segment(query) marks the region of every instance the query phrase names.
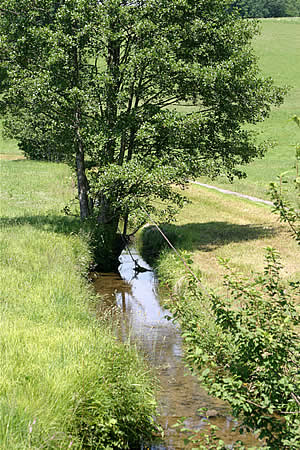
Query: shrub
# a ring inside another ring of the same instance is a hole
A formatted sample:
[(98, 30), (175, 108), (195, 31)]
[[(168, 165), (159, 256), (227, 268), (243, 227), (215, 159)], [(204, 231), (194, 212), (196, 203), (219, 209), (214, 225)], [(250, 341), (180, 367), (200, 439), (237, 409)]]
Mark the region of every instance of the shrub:
[(224, 283), (226, 289), (224, 296), (204, 294), (194, 280), (189, 280), (178, 301), (170, 303), (169, 307), (181, 324), (185, 340), (187, 360), (201, 375), (200, 379), (210, 394), (229, 402), (233, 416), (241, 420), (241, 432), (256, 430), (259, 438), (264, 439), (269, 449), (295, 449), (300, 447), (299, 427), (300, 423), (299, 370), (300, 352), (299, 337), (294, 329), (299, 323), (299, 317), (294, 304), (295, 297), (300, 294), (299, 283), (283, 283), (280, 278), (281, 265), (277, 253), (269, 247), (266, 254), (266, 264), (264, 272), (250, 279), (232, 272), (227, 261), (221, 261), (227, 272)]

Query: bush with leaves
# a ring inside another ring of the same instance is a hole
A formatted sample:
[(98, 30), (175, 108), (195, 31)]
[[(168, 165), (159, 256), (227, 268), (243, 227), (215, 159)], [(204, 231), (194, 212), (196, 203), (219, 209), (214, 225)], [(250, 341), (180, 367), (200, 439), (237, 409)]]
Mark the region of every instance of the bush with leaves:
[(300, 419), (299, 370), (300, 352), (299, 337), (295, 329), (299, 322), (299, 317), (294, 302), (300, 291), (299, 283), (287, 282), (283, 283), (280, 278), (281, 265), (278, 254), (269, 247), (266, 253), (266, 263), (264, 273), (255, 275), (252, 280), (234, 272), (230, 268), (227, 261), (221, 261), (227, 271), (224, 282), (226, 289), (224, 296), (203, 293), (195, 280), (189, 280), (178, 299), (169, 306), (182, 327), (186, 348), (187, 359), (191, 367), (201, 375), (200, 379), (210, 394), (227, 401), (231, 407), (233, 416), (241, 421), (241, 432), (255, 431), (260, 439), (264, 439), (267, 449), (295, 449), (300, 447), (300, 436), (299, 431)]

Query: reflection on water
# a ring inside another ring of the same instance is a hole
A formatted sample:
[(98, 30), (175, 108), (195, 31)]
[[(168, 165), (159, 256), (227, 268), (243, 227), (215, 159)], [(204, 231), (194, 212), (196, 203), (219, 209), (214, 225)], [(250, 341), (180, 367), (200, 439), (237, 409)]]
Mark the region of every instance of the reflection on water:
[[(186, 448), (183, 443), (183, 437), (172, 427), (180, 417), (186, 417), (185, 425), (190, 429), (199, 430), (205, 426), (204, 420), (197, 412), (199, 408), (208, 408), (211, 422), (220, 427), (222, 433), (221, 437), (227, 444), (241, 437), (237, 434), (232, 434), (232, 423), (226, 404), (217, 399), (208, 396), (205, 390), (200, 387), (196, 377), (192, 376), (184, 366), (182, 359), (181, 340), (179, 328), (170, 321), (165, 318), (172, 315), (159, 304), (157, 289), (157, 281), (152, 271), (138, 273), (134, 271), (134, 264), (129, 254), (125, 252), (120, 257), (121, 264), (119, 268), (120, 275), (116, 274), (104, 274), (98, 277), (94, 283), (96, 289), (105, 299), (105, 308), (111, 308), (117, 305), (121, 312), (122, 319), (119, 326), (120, 339), (126, 340), (130, 337), (147, 357), (152, 365), (156, 367), (160, 381), (161, 387), (159, 394), (159, 420), (165, 431), (165, 440), (164, 445), (153, 445), (150, 449), (181, 449)], [(132, 256), (145, 268), (151, 269), (135, 252)], [(253, 440), (250, 435), (246, 440), (253, 445)]]

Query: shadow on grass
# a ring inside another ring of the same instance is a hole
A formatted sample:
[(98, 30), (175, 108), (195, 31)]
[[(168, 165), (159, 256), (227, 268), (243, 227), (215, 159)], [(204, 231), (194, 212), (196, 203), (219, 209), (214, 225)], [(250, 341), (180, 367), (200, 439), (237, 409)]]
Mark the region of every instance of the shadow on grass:
[[(208, 222), (204, 223), (192, 223), (183, 225), (165, 224), (160, 226), (172, 244), (178, 249), (190, 251), (199, 250), (205, 252), (210, 252), (225, 245), (235, 242), (244, 242), (274, 236), (277, 230), (261, 225), (252, 225), (254, 224), (241, 225), (225, 222)], [(142, 240), (142, 255), (152, 264), (163, 249), (170, 248), (164, 239), (154, 226), (144, 228), (141, 238)]]
[(212, 251), (220, 247), (233, 242), (241, 242), (259, 239), (260, 238), (270, 237), (274, 235), (275, 231), (262, 225), (255, 225), (251, 224), (241, 225), (225, 222), (208, 222), (206, 223), (192, 223), (180, 226), (174, 225), (169, 225), (171, 231), (175, 232), (178, 238), (177, 243), (183, 248), (190, 251), (195, 250), (208, 251)]
[(76, 233), (81, 229), (82, 224), (79, 217), (66, 216), (52, 215), (39, 215), (35, 216), (31, 216), (7, 217), (0, 217), (0, 229), (6, 227), (12, 227), (28, 225), (40, 230), (52, 232), (65, 234)]

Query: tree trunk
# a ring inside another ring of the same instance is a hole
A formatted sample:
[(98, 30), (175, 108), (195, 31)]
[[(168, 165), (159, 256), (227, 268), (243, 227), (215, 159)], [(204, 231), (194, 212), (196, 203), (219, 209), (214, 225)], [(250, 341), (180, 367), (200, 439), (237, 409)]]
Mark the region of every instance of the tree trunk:
[[(74, 141), (76, 152), (76, 169), (78, 193), (78, 196), (80, 208), (80, 216), (81, 220), (86, 219), (90, 214), (88, 191), (88, 183), (85, 172), (85, 164), (84, 143), (80, 131), (82, 116), (80, 101), (76, 100), (74, 107), (74, 124), (75, 134)], [(72, 75), (72, 86), (81, 89), (80, 75), (81, 65), (81, 57), (80, 48), (74, 45), (73, 50), (73, 59), (74, 69)]]
[(78, 189), (78, 194), (80, 209), (80, 216), (81, 220), (86, 219), (90, 213), (89, 209), (88, 186), (87, 179), (85, 174), (85, 170), (84, 153), (83, 146), (81, 140), (77, 141), (76, 160), (77, 185)]
[(102, 271), (117, 271), (119, 264), (119, 257), (125, 246), (125, 242), (119, 231), (119, 221), (120, 217), (118, 213), (112, 209), (104, 196), (101, 199), (100, 212), (97, 219), (97, 229), (95, 237), (96, 239), (95, 254), (97, 270)]
[[(111, 35), (108, 40), (106, 61), (107, 69), (107, 80), (105, 84), (105, 90), (104, 99), (105, 109), (104, 114), (107, 132), (103, 158), (105, 164), (110, 164), (119, 161), (120, 155), (124, 149), (117, 149), (118, 141), (118, 134), (117, 130), (118, 118), (118, 97), (121, 83), (120, 76), (120, 53), (121, 39), (119, 35), (120, 27), (120, 9), (112, 3), (111, 8), (109, 12), (112, 19), (110, 23), (111, 31)], [(99, 192), (100, 202), (100, 210), (97, 219), (97, 228), (95, 237), (97, 241), (95, 247), (97, 269), (106, 271), (117, 270), (119, 263), (119, 257), (126, 244), (119, 230), (120, 213), (112, 208), (107, 198)], [(123, 135), (121, 147), (125, 145), (124, 137)]]

